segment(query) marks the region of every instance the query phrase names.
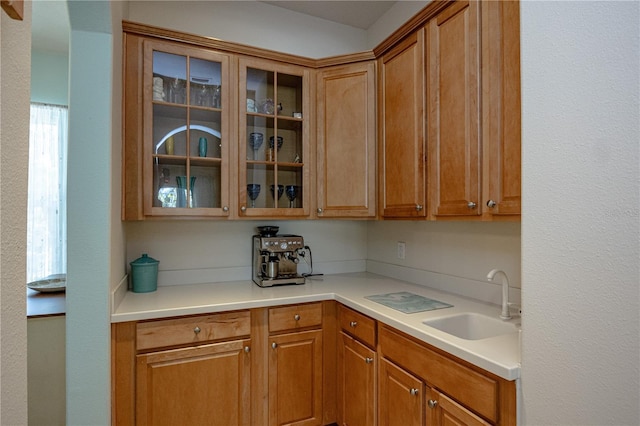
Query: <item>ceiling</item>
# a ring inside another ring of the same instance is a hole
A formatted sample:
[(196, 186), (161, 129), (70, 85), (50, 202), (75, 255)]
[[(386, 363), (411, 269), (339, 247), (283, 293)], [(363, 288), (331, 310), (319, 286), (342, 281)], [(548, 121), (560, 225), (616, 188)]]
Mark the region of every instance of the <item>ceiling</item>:
[[(367, 0), (357, 1), (317, 1), (313, 0), (303, 1), (294, 1), (283, 0), (279, 1), (262, 1), (264, 3), (338, 23), (366, 30), (392, 7), (397, 1), (371, 1)], [(34, 0), (32, 4), (32, 49), (42, 51), (64, 53), (68, 51), (68, 42), (70, 29), (67, 5), (65, 0)]]

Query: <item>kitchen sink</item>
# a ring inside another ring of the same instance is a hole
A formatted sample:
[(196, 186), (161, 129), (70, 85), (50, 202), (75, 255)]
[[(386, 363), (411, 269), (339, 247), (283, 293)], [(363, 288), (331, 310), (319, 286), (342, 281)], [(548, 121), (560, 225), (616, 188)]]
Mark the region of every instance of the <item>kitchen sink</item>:
[(481, 314), (471, 313), (465, 313), (448, 316), (435, 318), (423, 321), (423, 324), (460, 338), (467, 340), (479, 340), (506, 334), (517, 332), (518, 328), (515, 324), (507, 322)]

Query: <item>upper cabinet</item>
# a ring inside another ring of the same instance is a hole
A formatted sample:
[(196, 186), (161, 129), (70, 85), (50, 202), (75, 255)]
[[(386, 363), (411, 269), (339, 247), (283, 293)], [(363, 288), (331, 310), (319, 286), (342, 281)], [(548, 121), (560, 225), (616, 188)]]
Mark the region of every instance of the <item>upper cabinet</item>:
[(215, 52), (132, 36), (126, 38), (125, 76), (124, 195), (123, 218), (128, 219), (139, 219), (152, 216), (227, 216), (229, 212), (229, 166), (232, 143), (230, 136), (229, 86), (229, 56)]
[(374, 60), (323, 69), (317, 73), (317, 163), (316, 177), (317, 199), (317, 216), (323, 218), (375, 218), (376, 208), (375, 200), (376, 190), (376, 139), (375, 98), (376, 88)]
[(430, 212), (434, 217), (456, 215), (480, 215), (478, 205), (480, 198), (480, 95), (480, 4), (475, 1), (468, 2), (460, 1), (453, 4), (430, 21), (427, 26), (427, 40), (428, 112), (427, 116), (428, 132), (428, 156)]
[(380, 124), (379, 164), (380, 170), (380, 211), (382, 216), (391, 218), (398, 217), (414, 218), (426, 216), (425, 202), (426, 198), (425, 174), (424, 105), (424, 31), (420, 30), (411, 34), (380, 58), (380, 76), (379, 80), (380, 108), (379, 118)]
[(310, 71), (306, 68), (255, 59), (241, 58), (239, 62), (239, 143), (238, 203), (241, 216), (254, 217), (269, 216), (288, 217), (309, 215), (310, 207), (309, 169), (313, 159), (310, 154), (309, 125), (311, 112), (309, 87)]

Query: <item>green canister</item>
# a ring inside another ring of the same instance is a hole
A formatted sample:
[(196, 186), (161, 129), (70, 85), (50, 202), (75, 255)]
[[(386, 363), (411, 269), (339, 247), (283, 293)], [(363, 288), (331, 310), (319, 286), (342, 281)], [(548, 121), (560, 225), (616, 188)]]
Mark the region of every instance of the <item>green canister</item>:
[(156, 291), (157, 287), (158, 267), (159, 261), (152, 258), (145, 253), (143, 253), (141, 257), (130, 263), (131, 267), (132, 283), (132, 291), (136, 293), (143, 293)]

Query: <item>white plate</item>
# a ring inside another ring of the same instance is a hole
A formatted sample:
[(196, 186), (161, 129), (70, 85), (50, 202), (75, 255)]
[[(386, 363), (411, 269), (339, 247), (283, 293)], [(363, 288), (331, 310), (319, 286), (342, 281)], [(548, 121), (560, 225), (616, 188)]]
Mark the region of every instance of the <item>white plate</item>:
[(55, 274), (40, 280), (28, 283), (27, 285), (30, 289), (35, 290), (41, 292), (61, 292), (66, 290), (66, 274)]

